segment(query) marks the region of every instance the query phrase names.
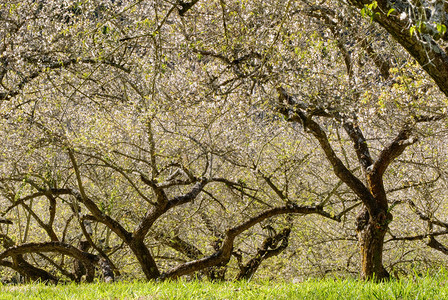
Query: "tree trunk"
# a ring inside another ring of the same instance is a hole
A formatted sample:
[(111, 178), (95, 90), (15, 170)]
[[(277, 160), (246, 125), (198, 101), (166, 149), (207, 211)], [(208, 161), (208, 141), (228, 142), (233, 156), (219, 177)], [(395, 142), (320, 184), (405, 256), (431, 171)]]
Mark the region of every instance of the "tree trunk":
[(357, 219), (357, 226), (358, 240), (360, 248), (362, 265), (360, 277), (364, 280), (369, 280), (373, 279), (379, 281), (386, 280), (389, 278), (389, 274), (383, 265), (383, 252), (384, 238), (388, 228), (388, 224), (392, 219), (392, 215), (387, 213), (387, 211), (381, 211), (371, 218), (370, 214), (364, 207)]
[(104, 281), (107, 283), (113, 282), (115, 280), (115, 276), (111, 266), (109, 263), (109, 261), (103, 258), (100, 258), (99, 262), (99, 266), (102, 272)]
[(159, 278), (160, 274), (157, 266), (150, 251), (143, 241), (134, 239), (131, 243), (128, 244), (138, 261), (147, 280), (154, 280)]
[[(83, 276), (87, 275), (87, 271), (83, 261), (76, 259), (74, 261), (74, 274), (77, 282), (81, 282)], [(90, 246), (89, 242), (85, 241), (80, 241), (78, 246), (80, 251), (87, 252), (90, 248)]]

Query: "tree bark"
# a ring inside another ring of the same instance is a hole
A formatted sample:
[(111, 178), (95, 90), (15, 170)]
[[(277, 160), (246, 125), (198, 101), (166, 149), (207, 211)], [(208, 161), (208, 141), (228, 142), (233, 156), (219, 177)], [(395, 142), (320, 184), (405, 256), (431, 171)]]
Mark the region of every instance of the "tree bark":
[(154, 280), (159, 278), (160, 272), (153, 257), (148, 248), (142, 240), (135, 239), (128, 244), (138, 261), (147, 280)]
[(363, 209), (357, 219), (357, 227), (358, 239), (361, 256), (361, 270), (360, 277), (364, 280), (374, 280), (381, 281), (390, 278), (389, 274), (383, 265), (383, 252), (384, 238), (388, 227), (388, 223), (392, 220), (391, 215), (381, 210), (377, 215), (373, 216), (370, 215), (366, 208)]
[[(87, 276), (87, 271), (85, 265), (84, 267), (84, 262), (78, 259), (75, 259), (74, 262), (74, 274), (77, 282), (81, 282), (83, 276)], [(80, 241), (78, 246), (80, 251), (86, 252), (89, 250), (90, 246), (90, 244), (86, 241)]]
[(40, 268), (34, 266), (29, 263), (24, 259), (23, 255), (18, 255), (16, 256), (12, 256), (13, 261), (12, 268), (25, 278), (25, 282), (29, 283), (30, 282), (35, 282), (37, 281), (45, 283), (54, 283), (52, 284), (58, 283), (59, 279), (47, 271)]

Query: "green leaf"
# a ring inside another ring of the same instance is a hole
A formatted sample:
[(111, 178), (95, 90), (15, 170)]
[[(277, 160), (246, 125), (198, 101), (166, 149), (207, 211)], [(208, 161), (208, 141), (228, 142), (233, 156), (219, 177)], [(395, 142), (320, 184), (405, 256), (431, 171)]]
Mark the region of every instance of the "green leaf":
[(436, 23), (437, 30), (441, 35), (442, 33), (442, 35), (446, 33), (447, 29), (445, 25), (440, 23), (438, 23), (437, 25)]
[(388, 11), (387, 16), (388, 18), (390, 14), (396, 10), (393, 8), (392, 8)]
[(362, 17), (366, 17), (366, 7), (365, 7), (361, 9), (361, 15)]

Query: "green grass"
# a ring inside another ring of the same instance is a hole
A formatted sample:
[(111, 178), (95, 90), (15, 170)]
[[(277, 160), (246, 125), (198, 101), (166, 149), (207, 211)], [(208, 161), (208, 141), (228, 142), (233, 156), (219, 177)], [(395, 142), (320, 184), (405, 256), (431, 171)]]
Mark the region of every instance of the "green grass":
[(340, 279), (310, 280), (300, 283), (276, 282), (236, 282), (214, 283), (194, 281), (190, 282), (179, 281), (175, 282), (151, 283), (136, 282), (128, 283), (122, 282), (111, 284), (100, 283), (92, 284), (47, 286), (42, 284), (16, 285), (10, 286), (0, 286), (0, 299), (228, 299), (232, 300), (241, 299), (355, 299), (448, 299), (448, 272), (441, 271), (438, 275), (395, 280), (385, 283), (362, 282), (354, 279)]

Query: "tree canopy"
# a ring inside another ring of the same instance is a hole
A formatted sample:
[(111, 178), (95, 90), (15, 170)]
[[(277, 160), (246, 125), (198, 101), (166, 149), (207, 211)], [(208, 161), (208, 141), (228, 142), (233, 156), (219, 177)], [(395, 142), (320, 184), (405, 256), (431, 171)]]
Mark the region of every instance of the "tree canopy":
[(270, 278), (307, 276), (360, 273), (363, 279), (384, 279), (417, 269), (433, 267), (446, 257), (446, 161), (446, 106), (448, 63), (446, 52), (446, 11), (443, 2), (279, 1), (229, 0), (188, 2), (116, 0), (67, 1), (32, 0), (0, 2), (0, 182), (1, 244), (0, 260), (5, 280), (19, 274), (27, 280), (62, 281), (91, 281), (98, 276), (109, 282), (117, 278), (173, 279), (186, 276), (215, 280), (252, 278), (258, 272)]

